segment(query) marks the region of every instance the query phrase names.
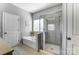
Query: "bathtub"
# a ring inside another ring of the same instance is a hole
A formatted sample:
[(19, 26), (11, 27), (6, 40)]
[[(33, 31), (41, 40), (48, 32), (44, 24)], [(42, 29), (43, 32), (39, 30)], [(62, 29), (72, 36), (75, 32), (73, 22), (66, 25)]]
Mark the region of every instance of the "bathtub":
[(23, 37), (23, 44), (24, 44), (32, 48), (37, 50), (38, 49), (37, 46), (38, 48), (37, 41), (37, 40), (35, 36), (30, 36), (26, 37)]

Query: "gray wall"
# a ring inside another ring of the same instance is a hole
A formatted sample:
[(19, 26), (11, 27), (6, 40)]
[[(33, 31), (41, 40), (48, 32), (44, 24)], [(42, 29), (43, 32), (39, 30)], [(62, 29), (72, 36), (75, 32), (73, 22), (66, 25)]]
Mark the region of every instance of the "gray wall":
[[(37, 12), (33, 14), (33, 20), (39, 19), (41, 15), (42, 16), (50, 16), (51, 14), (51, 17), (54, 13), (58, 13), (56, 14), (61, 15), (62, 8), (62, 4), (59, 4), (55, 6), (41, 11)], [(60, 44), (60, 39), (57, 39), (55, 43)], [(54, 40), (51, 41), (50, 39), (49, 43), (50, 41), (53, 42)], [(60, 23), (60, 25), (61, 25), (61, 24)], [(48, 41), (48, 40), (47, 39), (47, 41)]]
[[(8, 3), (0, 3), (0, 34), (1, 32), (1, 25), (2, 13), (3, 11), (7, 12), (18, 15), (20, 16), (20, 20), (21, 30), (22, 36), (27, 36), (31, 34), (28, 32), (32, 31), (32, 22), (31, 13), (28, 12), (20, 8)], [(26, 22), (26, 27), (25, 24), (25, 20)]]

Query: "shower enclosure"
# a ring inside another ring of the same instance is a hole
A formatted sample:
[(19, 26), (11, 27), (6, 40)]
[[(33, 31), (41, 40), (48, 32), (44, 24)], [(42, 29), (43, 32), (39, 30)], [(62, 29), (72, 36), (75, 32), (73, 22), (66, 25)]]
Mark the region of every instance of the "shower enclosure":
[(40, 40), (43, 40), (42, 44), (43, 43), (42, 45), (44, 46), (41, 48), (44, 48), (42, 49), (52, 54), (60, 54), (61, 50), (60, 52), (61, 48), (61, 44), (62, 40), (61, 35), (61, 28), (62, 30), (61, 24), (62, 26), (61, 19), (61, 13), (60, 15), (58, 14), (51, 14), (47, 15), (42, 16), (41, 20), (42, 19), (43, 20), (38, 21), (40, 22), (40, 31), (38, 31), (43, 33), (43, 38)]
[(35, 28), (34, 26), (34, 31), (41, 33), (38, 35), (38, 44), (39, 50), (47, 51), (48, 52), (52, 54), (60, 54), (61, 50), (61, 47), (62, 39), (61, 37), (62, 35), (61, 36), (62, 28), (61, 24), (62, 25), (61, 19), (62, 21), (61, 16), (61, 12), (57, 12), (59, 13), (50, 14), (41, 16), (39, 19), (35, 20), (34, 19), (34, 24)]

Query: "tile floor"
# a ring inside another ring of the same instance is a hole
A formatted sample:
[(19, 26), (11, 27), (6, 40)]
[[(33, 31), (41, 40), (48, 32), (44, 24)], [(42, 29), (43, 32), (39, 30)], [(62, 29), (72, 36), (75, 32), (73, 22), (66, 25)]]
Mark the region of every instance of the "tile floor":
[(46, 43), (46, 49), (41, 52), (37, 52), (37, 51), (25, 45), (20, 44), (12, 48), (14, 49), (13, 55), (56, 55), (60, 54), (60, 46), (51, 44)]
[(14, 49), (13, 55), (47, 55), (44, 53), (35, 51), (35, 50), (25, 45), (22, 45), (20, 44), (12, 48)]
[(52, 44), (46, 43), (45, 50), (51, 53), (52, 54), (54, 54), (59, 55), (60, 53), (60, 46)]

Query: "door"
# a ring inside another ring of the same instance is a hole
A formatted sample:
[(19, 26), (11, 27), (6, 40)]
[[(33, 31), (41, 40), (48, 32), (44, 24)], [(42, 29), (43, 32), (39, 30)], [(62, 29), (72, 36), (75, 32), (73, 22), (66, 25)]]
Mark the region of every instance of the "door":
[(19, 22), (19, 18), (20, 20), (19, 16), (6, 12), (3, 12), (3, 36), (4, 40), (6, 40), (10, 45), (11, 46), (15, 46), (18, 42), (20, 38), (19, 35), (20, 37), (20, 31), (19, 24), (20, 26)]
[(71, 4), (67, 4), (67, 8), (66, 6), (67, 10), (66, 8), (67, 12), (67, 25), (66, 23), (67, 27), (67, 54), (71, 54), (75, 55), (78, 54), (79, 56), (79, 4), (75, 3), (73, 4), (69, 3)]
[(60, 20), (58, 15), (50, 17), (48, 17), (47, 20), (46, 24), (47, 22), (46, 26), (46, 28), (47, 26), (45, 35), (46, 37), (45, 36), (46, 40), (44, 40), (48, 43), (50, 43), (60, 45)]
[(47, 36), (46, 42), (50, 43), (54, 43), (55, 45), (56, 41), (55, 43), (56, 38), (55, 34), (56, 36), (56, 30), (55, 29), (56, 23), (55, 18), (48, 18), (47, 21), (47, 33), (46, 38)]

